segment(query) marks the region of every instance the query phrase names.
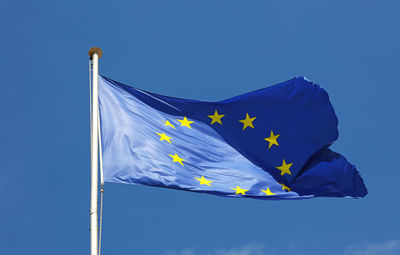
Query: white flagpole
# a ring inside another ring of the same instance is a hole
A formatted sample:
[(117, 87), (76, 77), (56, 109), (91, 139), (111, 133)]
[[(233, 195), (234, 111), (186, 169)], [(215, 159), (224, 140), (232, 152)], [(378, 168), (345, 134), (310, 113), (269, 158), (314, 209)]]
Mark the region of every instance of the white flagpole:
[(91, 192), (90, 215), (90, 235), (91, 245), (90, 249), (91, 251), (90, 255), (98, 255), (98, 198), (98, 147), (99, 143), (98, 138), (99, 109), (98, 94), (98, 59), (102, 56), (102, 52), (100, 48), (94, 47), (89, 50), (89, 55), (91, 60), (92, 66), (92, 73), (91, 106)]

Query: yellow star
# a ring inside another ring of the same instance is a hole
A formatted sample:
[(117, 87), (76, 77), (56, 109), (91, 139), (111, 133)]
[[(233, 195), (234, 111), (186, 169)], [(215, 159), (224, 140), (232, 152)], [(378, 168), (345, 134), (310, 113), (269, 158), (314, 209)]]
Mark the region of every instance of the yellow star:
[(211, 124), (211, 125), (215, 123), (216, 122), (217, 122), (222, 125), (221, 118), (225, 116), (226, 115), (219, 115), (216, 109), (214, 115), (208, 115), (208, 117), (212, 119)]
[(291, 189), (282, 183), (281, 182), (282, 188), (282, 190), (287, 190), (289, 193), (291, 190)]
[(186, 161), (185, 160), (181, 158), (175, 153), (175, 155), (168, 154), (171, 158), (172, 156), (173, 162), (179, 162), (183, 167), (184, 163), (183, 165), (182, 161)]
[(170, 137), (168, 137), (165, 133), (161, 133), (163, 134), (157, 132), (157, 133), (160, 137), (160, 141), (163, 141), (164, 140), (170, 143), (171, 143), (170, 139), (172, 138)]
[(249, 190), (243, 189), (242, 189), (238, 186), (235, 188), (231, 188), (232, 190), (236, 190), (236, 194), (240, 194), (245, 195), (245, 192)]
[(274, 194), (276, 193), (272, 193), (268, 187), (267, 190), (262, 190), (261, 188), (262, 193), (263, 192), (268, 196), (276, 195)]
[(281, 170), (281, 175), (285, 175), (283, 174), (287, 173), (290, 175), (291, 175), (290, 168), (291, 167), (293, 163), (287, 164), (286, 163), (284, 159), (283, 160), (282, 166), (275, 167), (280, 170)]
[(200, 185), (204, 185), (202, 184), (206, 185), (211, 186), (210, 183), (214, 181), (212, 181), (208, 180), (203, 177), (205, 176), (200, 177), (202, 178), (194, 178), (197, 179), (199, 182), (200, 180)]
[(253, 124), (252, 123), (256, 118), (257, 117), (250, 118), (247, 112), (246, 114), (246, 118), (242, 120), (240, 120), (238, 121), (244, 124), (243, 126), (243, 130), (249, 126), (249, 127), (254, 128)]
[(175, 129), (174, 125), (172, 124), (167, 120), (165, 123), (165, 126), (170, 126), (174, 128)]
[(189, 128), (191, 128), (190, 124), (194, 122), (195, 121), (191, 121), (187, 120), (186, 115), (183, 120), (177, 119), (181, 124), (181, 126), (185, 126)]
[(273, 145), (279, 146), (278, 141), (277, 143), (277, 139), (280, 135), (281, 134), (274, 135), (273, 131), (271, 129), (271, 132), (270, 137), (265, 138), (264, 140), (268, 142), (269, 142), (269, 146), (268, 148), (269, 150), (272, 146)]

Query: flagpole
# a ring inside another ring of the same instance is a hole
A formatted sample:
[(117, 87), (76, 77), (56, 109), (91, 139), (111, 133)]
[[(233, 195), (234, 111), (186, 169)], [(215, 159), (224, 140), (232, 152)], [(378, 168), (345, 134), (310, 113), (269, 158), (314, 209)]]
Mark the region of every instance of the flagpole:
[(101, 48), (93, 47), (89, 50), (89, 54), (92, 66), (92, 77), (91, 100), (91, 191), (90, 214), (90, 239), (91, 243), (90, 247), (91, 255), (98, 255), (98, 187), (98, 144), (99, 146), (98, 139), (99, 106), (98, 99), (98, 60), (102, 55)]

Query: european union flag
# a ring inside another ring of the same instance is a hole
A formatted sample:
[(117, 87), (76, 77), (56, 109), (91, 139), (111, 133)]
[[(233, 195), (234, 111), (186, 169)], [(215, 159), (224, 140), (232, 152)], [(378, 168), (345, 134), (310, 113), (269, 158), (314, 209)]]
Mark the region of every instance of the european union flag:
[(365, 197), (367, 190), (356, 168), (341, 155), (330, 150), (329, 146), (338, 138), (338, 121), (326, 91), (302, 77), (297, 78), (269, 87), (218, 102), (209, 102), (168, 97), (148, 92), (119, 83), (103, 76), (99, 76), (99, 96), (101, 135), (103, 158), (104, 180), (108, 182), (147, 185), (234, 197), (247, 197), (265, 199), (288, 199), (318, 197)]

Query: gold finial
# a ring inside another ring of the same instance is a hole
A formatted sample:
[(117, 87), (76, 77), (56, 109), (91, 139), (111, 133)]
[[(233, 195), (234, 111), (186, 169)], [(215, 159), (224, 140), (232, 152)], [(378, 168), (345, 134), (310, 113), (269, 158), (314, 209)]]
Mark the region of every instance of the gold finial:
[(102, 54), (102, 50), (98, 47), (94, 47), (90, 48), (90, 49), (88, 53), (91, 59), (93, 55), (95, 53), (99, 54), (98, 55), (98, 58), (101, 58)]

